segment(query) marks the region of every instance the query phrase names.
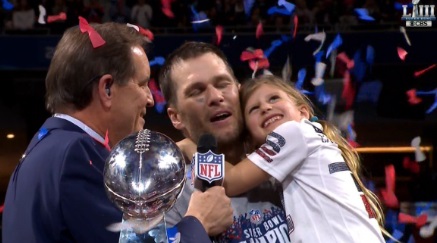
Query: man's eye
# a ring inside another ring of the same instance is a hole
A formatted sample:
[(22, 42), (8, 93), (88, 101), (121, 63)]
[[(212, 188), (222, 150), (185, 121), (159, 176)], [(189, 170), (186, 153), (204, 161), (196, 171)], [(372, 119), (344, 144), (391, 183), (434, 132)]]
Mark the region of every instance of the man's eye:
[(191, 90), (189, 93), (190, 98), (191, 96), (195, 96), (200, 94), (200, 90), (198, 89), (193, 89), (195, 90)]

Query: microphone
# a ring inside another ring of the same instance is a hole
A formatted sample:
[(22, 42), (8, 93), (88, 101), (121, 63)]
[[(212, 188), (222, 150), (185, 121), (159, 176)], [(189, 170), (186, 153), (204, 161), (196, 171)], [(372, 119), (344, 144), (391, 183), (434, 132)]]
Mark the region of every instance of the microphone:
[(217, 150), (217, 142), (214, 136), (208, 133), (204, 134), (199, 138), (197, 150), (192, 161), (194, 169), (194, 187), (199, 190), (203, 192), (209, 188), (217, 185), (222, 186), (224, 178), (224, 154), (216, 154)]

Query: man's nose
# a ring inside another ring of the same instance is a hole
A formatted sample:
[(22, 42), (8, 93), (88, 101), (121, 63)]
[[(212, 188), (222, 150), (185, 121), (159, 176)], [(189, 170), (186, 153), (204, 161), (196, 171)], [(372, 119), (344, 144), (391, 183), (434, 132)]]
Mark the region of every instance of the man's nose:
[(146, 90), (146, 94), (147, 98), (146, 98), (147, 100), (146, 107), (153, 107), (154, 105), (154, 101), (153, 96), (149, 87), (147, 87)]
[(219, 89), (218, 89), (215, 87), (211, 86), (207, 88), (208, 98), (208, 105), (217, 105), (224, 101), (224, 99), (223, 92)]

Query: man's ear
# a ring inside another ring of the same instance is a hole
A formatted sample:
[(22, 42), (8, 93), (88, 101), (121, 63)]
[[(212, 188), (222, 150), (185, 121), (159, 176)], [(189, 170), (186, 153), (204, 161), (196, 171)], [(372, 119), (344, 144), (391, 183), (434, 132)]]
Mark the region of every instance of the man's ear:
[(112, 98), (111, 97), (111, 87), (113, 83), (113, 80), (112, 75), (106, 74), (99, 79), (98, 84), (98, 88), (97, 90), (98, 96), (101, 102), (104, 106), (109, 108), (111, 105)]
[(168, 107), (170, 108), (167, 108), (167, 112), (168, 116), (170, 119), (173, 125), (176, 129), (181, 130), (185, 128), (185, 127), (182, 121), (181, 120), (180, 116), (176, 109), (177, 108), (172, 107)]

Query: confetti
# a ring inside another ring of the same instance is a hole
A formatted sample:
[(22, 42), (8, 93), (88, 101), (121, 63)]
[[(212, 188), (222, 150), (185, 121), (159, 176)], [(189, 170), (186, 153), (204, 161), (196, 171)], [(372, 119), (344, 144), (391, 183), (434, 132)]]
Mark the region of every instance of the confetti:
[(282, 69), (282, 77), (284, 81), (289, 82), (291, 79), (292, 73), (292, 69), (290, 61), (290, 57), (288, 56), (287, 55), (287, 59)]
[(418, 103), (422, 102), (422, 99), (416, 96), (416, 90), (414, 89), (410, 89), (412, 90), (408, 90), (406, 93), (408, 97), (408, 102), (413, 105), (420, 104)]
[(83, 33), (87, 32), (88, 34), (93, 47), (93, 48), (97, 48), (105, 44), (106, 43), (97, 31), (93, 30), (95, 29), (89, 25), (86, 19), (80, 16), (79, 17), (79, 27), (82, 33)]
[(331, 44), (328, 48), (326, 55), (326, 59), (330, 55), (332, 51), (337, 49), (338, 47), (342, 45), (343, 42), (341, 37), (338, 33), (335, 38)]
[(356, 8), (355, 11), (358, 14), (358, 18), (365, 21), (375, 21), (375, 19), (369, 15), (368, 10), (364, 8)]
[[(109, 151), (111, 151), (111, 149), (109, 143), (110, 143), (109, 138), (109, 130), (106, 130), (104, 141), (104, 144), (103, 144), (105, 148)], [(91, 160), (90, 161), (91, 163)]]
[(399, 47), (397, 47), (397, 52), (399, 57), (403, 62), (405, 59), (407, 54), (408, 54), (403, 48)]
[(13, 4), (12, 4), (8, 1), (7, 0), (3, 0), (2, 3), (3, 8), (8, 11), (12, 10), (14, 8)]
[(429, 224), (422, 227), (420, 229), (419, 233), (422, 238), (428, 238), (432, 236), (433, 236), (435, 228), (437, 228), (437, 216), (435, 216), (432, 218), (427, 220), (430, 222)]
[(425, 214), (423, 214), (417, 217), (413, 216), (400, 212), (398, 216), (398, 221), (401, 223), (414, 224), (419, 228), (426, 224), (427, 219), (427, 215)]
[(165, 99), (161, 91), (160, 91), (156, 82), (155, 79), (151, 78), (149, 82), (149, 87), (151, 91), (154, 98), (155, 104), (155, 108), (157, 112), (161, 114), (164, 110), (166, 103)]
[(263, 27), (262, 22), (259, 22), (256, 29), (256, 38), (259, 39), (264, 32), (263, 31)]
[(67, 18), (66, 13), (64, 12), (62, 12), (57, 15), (52, 15), (47, 17), (47, 21), (48, 23), (59, 22), (65, 21)]
[(295, 5), (291, 3), (284, 0), (278, 0), (278, 3), (276, 3), (280, 6), (282, 6), (286, 8), (290, 13), (290, 14), (294, 12), (295, 8)]
[(245, 15), (249, 17), (251, 13), (251, 10), (255, 2), (255, 0), (244, 0), (244, 7)]
[(372, 65), (374, 63), (375, 53), (374, 48), (370, 45), (368, 45), (366, 49), (366, 62), (370, 65)]
[(311, 34), (307, 36), (306, 36), (304, 40), (307, 42), (312, 40), (321, 42), (319, 47), (313, 52), (313, 56), (314, 55), (321, 50), (322, 47), (326, 38), (326, 33), (324, 32), (318, 32), (320, 33)]
[(217, 45), (220, 45), (222, 39), (223, 31), (223, 26), (219, 25), (217, 25), (215, 29), (217, 41), (217, 43), (216, 41)]
[(315, 72), (315, 76), (312, 80), (311, 82), (314, 86), (318, 86), (322, 84), (323, 84), (324, 80), (323, 78), (326, 68), (326, 64), (322, 62), (318, 62), (316, 63)]
[(337, 55), (337, 59), (338, 59), (344, 63), (345, 63), (347, 67), (349, 70), (353, 68), (354, 66), (354, 60), (350, 59), (345, 52), (342, 52)]
[(418, 174), (420, 171), (420, 167), (418, 163), (414, 161), (413, 161), (408, 157), (404, 157), (403, 162), (403, 168), (407, 169), (408, 170), (415, 174)]
[(271, 42), (271, 46), (267, 49), (263, 51), (265, 57), (268, 58), (273, 51), (279, 46), (282, 44), (282, 40), (280, 39), (276, 40), (275, 40)]
[(395, 169), (393, 165), (389, 165), (385, 167), (385, 173), (386, 187), (385, 189), (381, 189), (381, 194), (383, 201), (387, 207), (396, 208), (399, 206), (399, 203), (394, 191), (395, 191)]
[(37, 135), (38, 140), (42, 140), (48, 133), (48, 130), (46, 128), (42, 127), (38, 132), (38, 137)]
[(293, 38), (295, 38), (297, 32), (298, 26), (298, 19), (297, 15), (294, 15), (293, 19), (294, 27), (293, 34)]
[(422, 75), (426, 72), (427, 72), (432, 69), (436, 67), (437, 67), (437, 64), (434, 64), (422, 70), (418, 71), (417, 70), (414, 74), (415, 77), (418, 77)]
[(156, 57), (152, 60), (149, 62), (149, 66), (156, 66), (154, 65), (162, 66), (164, 64), (165, 60), (165, 58), (161, 56), (158, 56)]
[(405, 27), (401, 26), (400, 29), (400, 31), (403, 35), (408, 45), (411, 46), (411, 43), (409, 38), (406, 32), (406, 31)]
[(267, 12), (269, 16), (270, 15), (277, 14), (289, 16), (291, 15), (291, 12), (289, 11), (285, 8), (280, 8), (276, 6), (272, 6), (274, 7), (270, 7)]
[(171, 1), (173, 0), (161, 0), (162, 8), (163, 9), (161, 9), (164, 14), (165, 15), (169, 18), (174, 18), (175, 16), (172, 10), (171, 9)]
[(343, 79), (343, 86), (342, 95), (341, 97), (345, 100), (346, 104), (346, 109), (350, 109), (352, 106), (354, 101), (355, 95), (355, 89), (354, 89), (352, 84), (350, 75), (349, 71), (345, 71)]
[(426, 158), (425, 154), (422, 152), (420, 148), (421, 138), (422, 137), (418, 136), (414, 138), (413, 139), (411, 142), (411, 146), (415, 148), (415, 160), (418, 162), (422, 162), (427, 159)]
[(39, 8), (39, 12), (38, 23), (41, 24), (46, 24), (45, 18), (46, 14), (46, 10), (43, 5), (39, 5), (38, 8)]

